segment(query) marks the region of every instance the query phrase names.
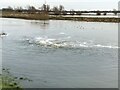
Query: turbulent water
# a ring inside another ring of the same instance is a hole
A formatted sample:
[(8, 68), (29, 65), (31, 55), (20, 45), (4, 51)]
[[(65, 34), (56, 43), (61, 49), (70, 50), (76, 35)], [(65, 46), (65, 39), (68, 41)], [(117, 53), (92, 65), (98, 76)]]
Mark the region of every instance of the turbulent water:
[(21, 82), (21, 85), (26, 88), (35, 88), (33, 87), (42, 88), (114, 88), (118, 86), (118, 47), (118, 25), (115, 23), (105, 23), (89, 22), (67, 21), (54, 20), (46, 21), (47, 24), (43, 24), (43, 21), (27, 20), (11, 19), (5, 18), (7, 19), (1, 18), (0, 22), (2, 25), (2, 31), (7, 33), (7, 36), (1, 36), (2, 46), (2, 58), (3, 64), (2, 62), (3, 67), (11, 68), (10, 69), (13, 75), (19, 76), (23, 76), (29, 78), (34, 81), (30, 82)]

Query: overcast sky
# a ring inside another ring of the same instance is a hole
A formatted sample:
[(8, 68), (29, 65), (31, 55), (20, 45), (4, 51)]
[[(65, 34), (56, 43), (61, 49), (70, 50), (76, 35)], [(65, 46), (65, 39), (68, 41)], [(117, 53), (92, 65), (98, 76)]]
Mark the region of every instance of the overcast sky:
[[(79, 10), (111, 10), (116, 9), (118, 8), (118, 4), (119, 0), (46, 0), (47, 3), (48, 4), (52, 6), (50, 7), (61, 5), (59, 4), (64, 5), (65, 9), (70, 10), (70, 9)], [(37, 8), (41, 6), (45, 1), (45, 0), (0, 0), (0, 8), (2, 8), (10, 6), (15, 7), (20, 6), (25, 7), (29, 5), (32, 5), (36, 7)]]

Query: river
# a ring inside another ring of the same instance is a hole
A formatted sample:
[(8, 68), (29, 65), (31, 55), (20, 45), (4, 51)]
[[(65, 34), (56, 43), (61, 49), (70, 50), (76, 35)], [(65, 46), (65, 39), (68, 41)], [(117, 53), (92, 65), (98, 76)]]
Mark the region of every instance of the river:
[(52, 20), (46, 21), (46, 24), (43, 24), (43, 21), (34, 20), (12, 19), (4, 18), (0, 18), (0, 23), (2, 26), (1, 32), (4, 31), (8, 35), (0, 38), (2, 47), (0, 50), (2, 50), (2, 66), (5, 67), (10, 68), (10, 72), (14, 75), (19, 77), (23, 76), (29, 78), (34, 81), (30, 82), (25, 81), (20, 84), (25, 88), (114, 88), (118, 87), (118, 23), (88, 22), (72, 21)]

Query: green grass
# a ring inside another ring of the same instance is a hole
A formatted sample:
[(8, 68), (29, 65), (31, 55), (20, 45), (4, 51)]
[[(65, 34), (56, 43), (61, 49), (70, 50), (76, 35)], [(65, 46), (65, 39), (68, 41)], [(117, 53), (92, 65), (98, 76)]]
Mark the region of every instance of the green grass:
[(0, 76), (0, 89), (5, 90), (14, 90), (12, 89), (17, 90), (22, 90), (22, 89), (19, 84), (19, 82), (15, 77), (10, 74), (9, 69), (4, 69), (3, 68), (2, 73)]
[(24, 77), (16, 77), (11, 74), (9, 69), (7, 69), (3, 68), (2, 70), (2, 74), (0, 74), (0, 90), (2, 89), (3, 90), (23, 90), (23, 89), (20, 84), (20, 82), (25, 81), (31, 82), (32, 80), (29, 79)]

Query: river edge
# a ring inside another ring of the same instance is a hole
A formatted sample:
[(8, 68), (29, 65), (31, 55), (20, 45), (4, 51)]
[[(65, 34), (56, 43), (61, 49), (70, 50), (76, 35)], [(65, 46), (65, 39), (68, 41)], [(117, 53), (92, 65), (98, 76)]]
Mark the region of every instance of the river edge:
[(20, 19), (33, 20), (66, 20), (79, 21), (93, 22), (104, 22), (108, 23), (106, 22), (113, 23), (120, 23), (120, 18), (108, 17), (70, 17), (56, 16), (49, 16), (48, 19), (46, 19), (39, 17), (35, 17), (34, 15), (34, 17), (20, 16), (16, 16), (12, 15), (11, 17), (11, 15), (7, 15), (7, 16), (2, 15), (2, 17), (0, 17), (1, 18), (15, 18)]

